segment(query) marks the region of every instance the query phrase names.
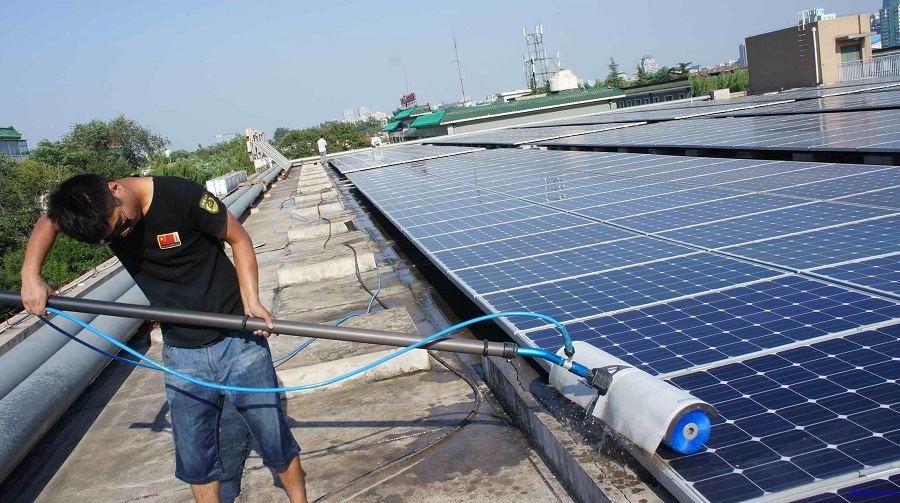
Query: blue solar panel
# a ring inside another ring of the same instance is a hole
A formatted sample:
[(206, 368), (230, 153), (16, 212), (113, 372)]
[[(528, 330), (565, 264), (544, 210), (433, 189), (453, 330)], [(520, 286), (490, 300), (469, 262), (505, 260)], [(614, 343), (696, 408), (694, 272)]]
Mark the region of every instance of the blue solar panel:
[(623, 123), (586, 125), (561, 125), (536, 128), (514, 129), (505, 129), (490, 131), (483, 131), (454, 135), (443, 136), (426, 140), (426, 143), (434, 145), (513, 146), (537, 142), (539, 141), (619, 128), (640, 124), (640, 122), (620, 121)]
[(875, 208), (856, 207), (829, 203), (814, 203), (745, 217), (739, 219), (722, 221), (661, 233), (661, 236), (708, 248), (720, 248), (798, 232), (809, 231), (826, 227), (888, 215), (892, 211)]
[(857, 503), (862, 502), (885, 503), (896, 502), (900, 497), (900, 475), (894, 474), (888, 476), (876, 477), (867, 477), (864, 481), (846, 482), (843, 487), (799, 499), (794, 503)]
[(782, 237), (762, 242), (748, 244), (724, 249), (730, 254), (782, 265), (794, 269), (806, 269), (825, 266), (853, 260), (894, 253), (900, 249), (900, 218), (896, 217), (887, 218), (852, 224), (797, 235)]
[[(500, 311), (513, 311), (530, 310), (548, 315), (564, 322), (600, 315), (606, 312), (637, 307), (647, 304), (669, 300), (714, 289), (729, 287), (765, 278), (769, 278), (781, 274), (774, 270), (709, 254), (702, 253), (696, 255), (643, 265), (636, 266), (574, 279), (562, 280), (554, 283), (505, 291), (484, 296), (484, 300)], [(512, 322), (518, 329), (526, 329), (544, 325), (541, 320), (524, 319)]]
[[(663, 374), (687, 369), (827, 335), (889, 321), (900, 314), (900, 307), (895, 303), (819, 282), (790, 276), (785, 276), (706, 294), (569, 324), (567, 328), (575, 339), (585, 341), (652, 374)], [(555, 350), (562, 346), (562, 338), (555, 329), (545, 328), (526, 334), (537, 347)], [(511, 320), (518, 328), (525, 328), (527, 322)]]
[(586, 219), (566, 214), (557, 213), (551, 215), (484, 227), (459, 231), (416, 239), (426, 250), (433, 251), (469, 246), (504, 239), (513, 239), (528, 235), (572, 227), (596, 224)]
[(586, 275), (630, 265), (698, 253), (691, 249), (646, 238), (633, 238), (601, 244), (557, 251), (542, 255), (523, 258), (518, 257), (513, 254), (501, 256), (507, 260), (481, 265), (488, 258), (481, 256), (470, 257), (464, 254), (458, 264), (467, 268), (453, 269), (453, 273), (471, 288), (485, 296), (497, 291), (512, 289)]
[(689, 205), (674, 209), (643, 214), (638, 216), (615, 219), (611, 220), (616, 224), (644, 232), (659, 232), (723, 219), (800, 204), (798, 200), (762, 194), (747, 194), (720, 200)]
[[(896, 462), (900, 408), (900, 303), (897, 299), (900, 216), (895, 200), (896, 168), (674, 157), (616, 153), (510, 150), (479, 152), (429, 161), (423, 169), (400, 165), (347, 175), (368, 198), (486, 311), (529, 310), (561, 319), (576, 340), (586, 341), (651, 374), (670, 379), (721, 410), (706, 451), (685, 458), (663, 448), (656, 453), (669, 464), (668, 477), (710, 501), (739, 501), (808, 486), (830, 477)], [(519, 342), (554, 351), (563, 345), (559, 333), (541, 321), (514, 317), (501, 323)]]
[(900, 267), (898, 263), (900, 259), (896, 254), (891, 256), (855, 262), (833, 267), (827, 267), (813, 270), (816, 274), (889, 293), (900, 295)]
[(525, 257), (570, 250), (600, 243), (604, 243), (635, 237), (630, 232), (598, 224), (548, 231), (517, 237), (513, 239), (493, 240), (466, 247), (434, 252), (435, 257), (443, 263), (449, 270), (453, 270), (518, 259)]
[(865, 194), (839, 199), (844, 202), (877, 206), (900, 209), (900, 187), (896, 187), (888, 189), (878, 190)]
[(673, 378), (671, 382), (715, 405), (722, 415), (714, 424), (708, 449), (693, 456), (681, 456), (662, 448), (670, 466), (710, 501), (717, 501), (725, 492), (738, 501), (871, 467), (880, 466), (900, 460), (900, 383), (900, 364), (896, 357), (900, 343), (900, 325), (892, 325), (881, 329), (850, 335)]
[(880, 110), (821, 114), (754, 117), (743, 117), (672, 121), (540, 142), (539, 145), (567, 147), (635, 147), (654, 148), (661, 147), (699, 149), (754, 149), (788, 151), (815, 151), (822, 152), (837, 151), (893, 154), (900, 151), (900, 110)]
[[(884, 187), (900, 185), (900, 169), (894, 168), (887, 168), (867, 173), (863, 172), (867, 168), (859, 167), (857, 171), (844, 177), (819, 182), (809, 183), (810, 180), (800, 180), (801, 183), (772, 190), (774, 193), (819, 199), (828, 199), (844, 197), (871, 191)], [(899, 205), (900, 201), (894, 200), (895, 206)]]
[(329, 157), (329, 161), (339, 172), (344, 173), (418, 161), (474, 151), (472, 147), (461, 147), (445, 146), (439, 147), (420, 145), (393, 145), (379, 148), (367, 149), (350, 153), (343, 153)]

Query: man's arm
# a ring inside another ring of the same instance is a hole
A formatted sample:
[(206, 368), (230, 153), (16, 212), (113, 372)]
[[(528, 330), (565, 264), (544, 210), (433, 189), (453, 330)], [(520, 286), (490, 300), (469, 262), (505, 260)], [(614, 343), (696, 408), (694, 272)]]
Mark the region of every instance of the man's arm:
[(54, 244), (59, 231), (54, 223), (43, 214), (35, 225), (28, 243), (21, 272), (21, 278), (22, 282), (21, 293), (23, 305), (28, 313), (43, 316), (47, 315), (46, 308), (48, 297), (54, 292), (41, 277), (41, 273), (44, 262)]
[[(269, 328), (273, 328), (272, 322), (273, 318), (269, 311), (260, 303), (258, 289), (258, 266), (252, 242), (246, 231), (230, 212), (226, 211), (227, 215), (226, 224), (218, 237), (224, 240), (231, 246), (239, 283), (241, 296), (245, 314), (263, 319)], [(255, 335), (268, 336), (268, 332), (256, 330)]]

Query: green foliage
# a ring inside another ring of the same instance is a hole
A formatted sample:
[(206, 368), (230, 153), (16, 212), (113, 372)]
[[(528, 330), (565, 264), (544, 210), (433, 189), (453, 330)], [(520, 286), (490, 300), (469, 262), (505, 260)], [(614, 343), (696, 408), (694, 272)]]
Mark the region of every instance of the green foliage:
[(290, 159), (313, 156), (318, 154), (316, 142), (323, 135), (328, 143), (328, 152), (337, 152), (370, 146), (365, 134), (380, 134), (381, 127), (377, 120), (371, 119), (367, 121), (353, 123), (337, 122), (325, 122), (316, 127), (297, 129), (277, 128), (283, 132), (270, 142), (284, 155)]
[[(0, 226), (0, 289), (16, 289), (20, 288), (20, 271), (30, 230), (43, 211), (46, 197), (60, 182), (74, 175), (85, 173), (96, 173), (113, 179), (136, 174), (149, 165), (164, 164), (159, 159), (169, 141), (122, 115), (107, 122), (97, 119), (84, 124), (78, 124), (58, 142), (40, 141), (27, 160), (17, 163), (0, 155)], [(80, 243), (61, 235), (43, 268), (43, 276), (51, 286), (57, 287), (71, 280), (112, 255), (108, 248)]]
[(628, 81), (622, 77), (618, 65), (613, 58), (610, 58), (609, 65), (608, 64), (609, 73), (606, 79), (602, 83), (598, 82), (598, 88), (601, 84), (612, 88), (621, 89), (629, 85)]
[[(51, 287), (57, 289), (108, 259), (113, 255), (108, 247), (80, 242), (60, 234), (42, 269), (42, 276)], [(5, 253), (0, 259), (0, 289), (7, 290), (18, 290), (21, 286), (21, 278), (20, 273), (24, 258), (25, 247), (23, 246), (15, 250)]]
[(636, 64), (636, 77), (632, 85), (636, 86), (651, 84), (652, 76), (646, 72), (640, 64)]
[(745, 69), (739, 68), (734, 70), (720, 73), (719, 75), (695, 75), (691, 77), (692, 87), (692, 95), (696, 97), (717, 89), (728, 89), (732, 92), (743, 92), (749, 90), (749, 72)]
[(241, 135), (236, 135), (229, 140), (206, 147), (200, 146), (192, 153), (182, 150), (171, 152), (167, 161), (163, 155), (160, 160), (155, 157), (151, 160), (150, 171), (151, 175), (179, 176), (203, 184), (208, 180), (235, 171), (244, 170), (249, 174), (253, 174), (255, 170), (249, 159), (246, 149), (246, 138)]

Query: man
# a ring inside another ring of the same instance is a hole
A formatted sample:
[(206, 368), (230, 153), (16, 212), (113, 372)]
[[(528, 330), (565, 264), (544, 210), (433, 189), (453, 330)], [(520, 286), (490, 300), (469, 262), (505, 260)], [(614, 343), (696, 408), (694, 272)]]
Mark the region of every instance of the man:
[[(177, 177), (150, 177), (110, 180), (98, 175), (86, 174), (67, 179), (49, 198), (48, 212), (38, 220), (30, 237), (21, 274), (23, 305), (30, 314), (46, 315), (46, 302), (52, 291), (40, 276), (42, 266), (60, 231), (82, 242), (108, 244), (153, 305), (227, 314), (243, 314), (264, 319), (271, 329), (273, 317), (260, 302), (258, 292), (258, 266), (249, 234), (220, 201), (197, 184)], [(219, 502), (219, 480), (225, 476), (218, 454), (218, 431), (224, 397), (228, 398), (242, 415), (258, 443), (265, 464), (276, 471), (292, 503), (307, 501), (299, 456), (300, 449), (286, 425), (277, 393), (224, 393), (165, 374), (165, 381), (176, 453), (176, 478), (190, 484), (197, 502)], [(265, 332), (232, 331), (163, 323), (163, 365), (196, 378), (234, 386), (257, 387), (278, 387)], [(234, 265), (225, 255), (222, 240), (233, 249)]]
[(325, 167), (327, 163), (327, 142), (324, 137), (325, 136), (321, 136), (317, 142), (317, 146), (320, 157), (321, 162), (323, 167)]

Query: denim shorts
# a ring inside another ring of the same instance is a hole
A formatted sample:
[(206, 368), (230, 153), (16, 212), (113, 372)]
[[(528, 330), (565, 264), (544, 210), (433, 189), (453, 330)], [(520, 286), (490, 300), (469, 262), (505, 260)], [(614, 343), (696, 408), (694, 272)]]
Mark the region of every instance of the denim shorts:
[[(165, 377), (166, 393), (169, 404), (176, 457), (176, 478), (191, 484), (204, 484), (224, 478), (224, 471), (219, 457), (218, 434), (224, 397), (232, 402), (247, 424), (259, 447), (261, 457), (265, 465), (282, 472), (301, 451), (286, 424), (278, 394), (223, 391), (198, 385), (167, 373)], [(201, 348), (182, 348), (166, 345), (163, 349), (163, 365), (191, 377), (219, 384), (247, 387), (278, 387), (267, 341), (264, 337), (255, 336), (248, 332), (235, 331), (220, 342)]]

